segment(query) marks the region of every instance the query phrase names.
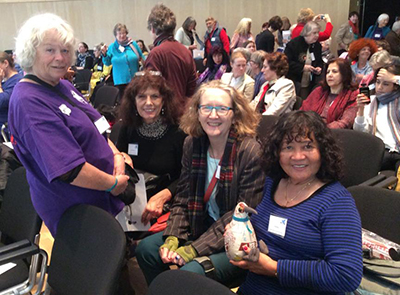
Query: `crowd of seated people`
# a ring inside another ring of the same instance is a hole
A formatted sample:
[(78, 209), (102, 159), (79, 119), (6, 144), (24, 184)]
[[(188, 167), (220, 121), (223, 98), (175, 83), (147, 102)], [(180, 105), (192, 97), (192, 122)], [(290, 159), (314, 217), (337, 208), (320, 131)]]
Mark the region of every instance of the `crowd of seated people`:
[[(339, 58), (329, 48), (334, 23), (328, 14), (316, 14), (309, 8), (301, 9), (289, 38), (290, 20), (283, 16), (272, 16), (255, 40), (251, 31), (252, 19), (242, 18), (229, 41), (227, 30), (211, 15), (205, 21), (206, 32), (202, 41), (196, 33), (196, 20), (189, 16), (178, 30), (174, 12), (161, 2), (152, 8), (146, 23), (154, 43), (148, 47), (140, 38), (135, 42), (129, 37), (126, 25), (117, 22), (113, 30), (115, 41), (109, 45), (100, 43), (94, 47), (94, 58), (89, 54), (87, 43), (79, 42), (76, 69), (92, 69), (92, 88), (112, 74), (113, 85), (120, 90), (121, 99), (117, 114), (122, 126), (115, 146), (106, 136), (104, 126), (96, 124), (101, 117), (64, 78), (73, 62), (75, 39), (69, 25), (56, 15), (43, 14), (43, 24), (36, 24), (36, 18), (30, 20), (17, 38), (17, 52), (22, 68), (30, 75), (24, 78), (15, 71), (12, 60), (0, 53), (0, 124), (9, 121), (16, 153), (26, 167), (35, 207), (54, 236), (58, 222), (68, 207), (81, 203), (93, 204), (115, 215), (124, 207), (117, 196), (126, 189), (128, 181), (124, 168), (126, 164), (140, 172), (168, 176), (169, 180), (155, 193), (147, 196), (148, 203), (141, 215), (142, 224), (154, 224), (167, 210), (170, 214), (165, 229), (140, 241), (134, 253), (148, 284), (172, 265), (184, 270), (206, 275), (208, 271), (199, 257), (206, 256), (215, 270), (213, 278), (226, 285), (241, 279), (240, 294), (296, 294), (342, 294), (356, 290), (360, 283), (362, 272), (360, 219), (352, 195), (339, 183), (343, 170), (342, 155), (331, 129), (351, 129), (372, 134), (383, 140), (386, 150), (381, 169), (400, 170), (400, 71), (394, 64), (397, 52), (390, 47), (379, 51), (377, 43), (388, 37), (393, 45), (400, 32), (400, 22), (394, 22), (392, 31), (387, 25), (390, 17), (383, 13), (362, 39), (358, 25), (360, 16), (353, 11), (336, 35)], [(224, 232), (231, 220), (234, 207), (242, 200), (259, 212), (251, 218), (257, 237), (268, 245), (269, 254), (243, 248), (250, 258), (240, 261), (229, 261), (224, 250)], [(50, 42), (61, 55), (63, 69), (56, 72), (39, 66), (47, 57), (42, 42)], [(267, 142), (261, 143), (255, 138), (260, 119), (270, 115), (278, 117)], [(204, 49), (204, 72), (197, 73), (192, 50), (200, 48)], [(33, 29), (45, 25), (49, 27), (39, 37)], [(61, 146), (70, 149), (70, 156), (64, 158)], [(47, 88), (48, 84), (61, 93), (60, 98)], [(65, 95), (78, 104), (78, 108), (63, 99)], [(58, 138), (51, 144), (44, 144), (47, 137)], [(359, 91), (360, 87), (369, 88), (369, 96)], [(58, 97), (54, 102), (45, 100), (50, 94)], [(53, 211), (48, 209), (54, 201), (60, 203)], [(40, 102), (49, 107), (45, 111), (40, 109)], [(60, 39), (62, 34), (68, 36), (66, 41)], [(321, 33), (320, 22), (326, 23)], [(53, 28), (52, 22), (63, 25)], [(59, 119), (60, 111), (66, 119)], [(28, 43), (36, 44), (33, 50)]]

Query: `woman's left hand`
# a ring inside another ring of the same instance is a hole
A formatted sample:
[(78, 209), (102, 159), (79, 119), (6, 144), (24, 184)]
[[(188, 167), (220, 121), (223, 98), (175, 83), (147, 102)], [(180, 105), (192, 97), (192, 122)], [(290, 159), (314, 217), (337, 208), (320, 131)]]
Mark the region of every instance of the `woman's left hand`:
[[(234, 265), (243, 269), (246, 269), (254, 273), (261, 275), (271, 276), (275, 276), (275, 274), (277, 271), (277, 261), (276, 261), (272, 259), (267, 255), (262, 253), (260, 253), (259, 258), (257, 262), (253, 262), (244, 260), (238, 261), (230, 260), (230, 263)], [(244, 247), (244, 250), (246, 254), (250, 254), (250, 250), (248, 247)]]
[(319, 75), (320, 75), (322, 70), (321, 67), (315, 67), (313, 71), (314, 74)]
[(172, 194), (171, 193), (168, 189), (165, 189), (151, 197), (147, 204), (145, 209), (142, 214), (141, 221), (142, 223), (146, 225), (151, 219), (158, 218), (162, 213), (164, 204), (172, 198)]

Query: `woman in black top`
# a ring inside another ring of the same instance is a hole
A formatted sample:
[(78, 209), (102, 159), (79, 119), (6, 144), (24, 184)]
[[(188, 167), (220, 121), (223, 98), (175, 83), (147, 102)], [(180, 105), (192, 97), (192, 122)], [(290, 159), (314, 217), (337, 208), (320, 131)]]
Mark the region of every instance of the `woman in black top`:
[(123, 124), (118, 138), (117, 145), (128, 160), (132, 160), (134, 168), (143, 171), (162, 176), (167, 175), (168, 180), (165, 187), (151, 196), (147, 196), (148, 203), (142, 215), (142, 221), (147, 224), (151, 219), (159, 217), (162, 214), (163, 206), (166, 202), (170, 201), (175, 193), (176, 185), (180, 175), (183, 143), (186, 136), (177, 126), (177, 108), (173, 92), (167, 85), (160, 72), (147, 71), (149, 72), (138, 72), (126, 89), (120, 109), (121, 111), (120, 115)]

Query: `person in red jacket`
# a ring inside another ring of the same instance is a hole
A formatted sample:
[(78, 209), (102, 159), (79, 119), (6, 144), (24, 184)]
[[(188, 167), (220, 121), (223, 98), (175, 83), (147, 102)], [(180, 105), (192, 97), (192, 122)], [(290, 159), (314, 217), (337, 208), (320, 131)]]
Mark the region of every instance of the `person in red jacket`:
[(291, 38), (292, 39), (299, 36), (304, 27), (306, 23), (312, 20), (318, 22), (324, 20), (326, 23), (325, 31), (319, 33), (319, 37), (318, 40), (319, 42), (327, 40), (331, 35), (333, 28), (330, 17), (328, 14), (323, 14), (315, 15), (313, 11), (309, 8), (302, 8), (299, 13), (298, 16), (297, 22), (298, 22), (297, 26), (293, 29), (292, 33)]
[(204, 37), (205, 51), (205, 56), (208, 56), (213, 46), (218, 46), (223, 48), (229, 56), (230, 50), (230, 43), (225, 29), (219, 26), (219, 23), (212, 17), (208, 17), (205, 21), (207, 29), (207, 30)]

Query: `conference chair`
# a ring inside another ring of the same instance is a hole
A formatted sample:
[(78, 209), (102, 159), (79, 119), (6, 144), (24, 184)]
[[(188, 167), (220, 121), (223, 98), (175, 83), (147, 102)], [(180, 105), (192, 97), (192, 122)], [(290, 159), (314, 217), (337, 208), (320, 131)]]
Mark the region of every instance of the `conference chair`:
[(32, 204), (28, 185), (26, 177), (26, 172), (24, 167), (20, 167), (11, 173), (5, 188), (0, 217), (0, 229), (1, 233), (0, 252), (0, 263), (3, 267), (8, 262), (17, 264), (13, 268), (0, 275), (0, 294), (22, 294), (29, 293), (35, 284), (39, 261), (37, 253), (42, 256), (41, 265), (41, 277), (43, 280), (46, 269), (47, 254), (42, 250), (37, 247), (39, 240), (39, 233), (42, 223)]
[(105, 105), (110, 106), (112, 107), (116, 105), (119, 94), (119, 90), (117, 87), (105, 85), (101, 87), (100, 87), (97, 92), (93, 102), (94, 106), (94, 108), (98, 108), (101, 105)]
[(89, 69), (83, 69), (81, 70), (77, 70), (75, 74), (74, 83), (75, 88), (79, 90), (82, 93), (87, 93), (89, 90), (90, 80), (92, 75), (92, 71)]
[(83, 204), (70, 207), (63, 215), (58, 225), (52, 252), (50, 265), (48, 269), (48, 276), (45, 294), (70, 295), (70, 294), (79, 295), (110, 295), (116, 292), (121, 271), (124, 261), (126, 250), (126, 237), (120, 225), (112, 215), (100, 208), (94, 206)]

